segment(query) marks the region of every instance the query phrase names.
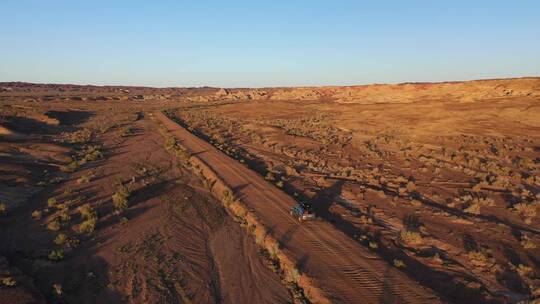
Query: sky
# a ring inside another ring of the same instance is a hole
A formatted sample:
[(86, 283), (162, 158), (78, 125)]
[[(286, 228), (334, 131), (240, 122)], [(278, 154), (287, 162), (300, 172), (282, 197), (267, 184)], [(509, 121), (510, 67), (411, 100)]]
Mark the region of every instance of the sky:
[(532, 76), (540, 76), (540, 0), (504, 1), (427, 1), (344, 1), (339, 0), (237, 1), (182, 1), (94, 0), (90, 1), (56, 0), (0, 0), (0, 81), (110, 85), (252, 87), (334, 85), (350, 85), (376, 83), (422, 82)]

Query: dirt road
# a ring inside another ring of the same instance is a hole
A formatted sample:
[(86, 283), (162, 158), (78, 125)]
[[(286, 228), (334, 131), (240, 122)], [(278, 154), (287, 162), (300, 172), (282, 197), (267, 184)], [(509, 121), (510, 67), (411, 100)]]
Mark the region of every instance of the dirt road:
[(236, 196), (242, 200), (250, 210), (256, 213), (261, 221), (279, 241), (285, 251), (298, 261), (298, 268), (314, 280), (319, 287), (326, 291), (333, 303), (437, 303), (441, 300), (430, 290), (420, 285), (335, 228), (329, 223), (322, 221), (307, 222), (300, 224), (290, 216), (288, 210), (296, 201), (265, 180), (255, 172), (221, 152), (205, 141), (195, 136), (161, 113), (155, 115), (181, 143), (209, 166), (235, 191)]

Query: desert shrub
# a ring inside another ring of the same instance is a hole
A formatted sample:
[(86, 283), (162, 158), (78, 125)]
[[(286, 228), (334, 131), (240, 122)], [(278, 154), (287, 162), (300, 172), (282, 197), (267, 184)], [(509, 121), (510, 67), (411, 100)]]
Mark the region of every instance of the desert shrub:
[(402, 260), (398, 259), (394, 259), (393, 262), (394, 266), (398, 268), (404, 268), (406, 266), (404, 262)]
[(527, 278), (531, 277), (534, 272), (532, 268), (532, 267), (521, 264), (519, 264), (516, 268), (516, 270), (521, 277), (523, 278)]
[(525, 249), (535, 249), (537, 247), (535, 243), (528, 237), (527, 236), (523, 236), (520, 242), (521, 246)]
[(266, 180), (271, 181), (275, 180), (275, 178), (272, 172), (268, 172), (265, 177)]
[(74, 160), (69, 163), (69, 164), (61, 166), (60, 169), (62, 172), (69, 173), (75, 172), (79, 167), (79, 163), (75, 160)]
[(38, 210), (34, 210), (31, 215), (32, 217), (33, 218), (37, 220), (41, 219), (42, 215), (42, 211)]
[(422, 243), (422, 238), (419, 232), (407, 230), (402, 230), (400, 233), (400, 238), (405, 244), (412, 245), (418, 245)]
[(4, 203), (0, 203), (0, 215), (7, 213), (7, 205)]
[(97, 214), (90, 204), (87, 203), (77, 208), (82, 218), (87, 219), (97, 219)]
[(7, 277), (2, 279), (2, 284), (7, 287), (14, 287), (19, 283), (13, 278), (11, 277)]
[(65, 244), (68, 239), (67, 235), (63, 233), (59, 233), (56, 237), (54, 241), (55, 244), (60, 245)]
[(53, 198), (49, 198), (47, 201), (47, 206), (50, 208), (56, 207), (57, 203), (57, 202), (56, 198), (52, 197)]
[(479, 203), (473, 202), (471, 203), (470, 203), (468, 207), (464, 209), (465, 212), (473, 214), (481, 214), (481, 207)]
[(58, 217), (62, 223), (66, 223), (70, 221), (71, 219), (71, 217), (68, 210), (66, 209), (65, 209), (60, 212), (59, 211)]
[(230, 209), (235, 216), (242, 221), (245, 221), (245, 217), (247, 213), (247, 211), (245, 207), (241, 204), (238, 202), (233, 200), (229, 205), (228, 205)]
[(54, 261), (59, 261), (63, 259), (64, 258), (64, 254), (63, 250), (59, 249), (54, 249), (56, 250), (51, 250), (48, 255), (48, 259)]
[(119, 134), (122, 137), (128, 137), (132, 135), (133, 133), (131, 128), (129, 127), (123, 127), (125, 128), (120, 129)]
[(469, 261), (473, 264), (479, 266), (484, 266), (489, 262), (489, 258), (488, 257), (484, 252), (476, 250), (472, 250), (474, 251), (469, 251), (468, 254)]
[(298, 282), (300, 278), (300, 274), (298, 270), (296, 268), (292, 268), (287, 271), (285, 271), (284, 276), (285, 274), (284, 278), (286, 282)]
[(56, 209), (61, 210), (67, 210), (68, 208), (68, 204), (66, 203), (61, 203), (56, 205)]
[(81, 177), (77, 179), (77, 183), (80, 184), (86, 183), (90, 182), (90, 177), (87, 175), (82, 175)]
[(100, 152), (100, 147), (96, 145), (87, 145), (85, 146), (84, 146), (82, 151), (78, 154), (81, 156), (84, 161), (94, 161), (103, 158), (103, 155), (101, 151)]
[(112, 195), (112, 201), (115, 208), (121, 211), (125, 210), (129, 207), (128, 202), (128, 197), (121, 194), (122, 193), (116, 192)]
[(52, 231), (58, 231), (62, 228), (62, 224), (59, 218), (55, 218), (55, 219), (48, 223), (46, 228)]
[(209, 190), (212, 190), (213, 187), (216, 182), (216, 180), (212, 180), (203, 178), (202, 181), (204, 187)]
[(92, 233), (95, 229), (96, 224), (97, 220), (96, 218), (89, 218), (81, 223), (78, 228), (78, 231), (81, 233)]
[(128, 200), (131, 194), (131, 190), (129, 186), (124, 183), (119, 179), (116, 182), (116, 190), (114, 194), (112, 196), (112, 200), (114, 207), (120, 211), (124, 211), (129, 207), (128, 202)]
[(91, 140), (92, 136), (92, 131), (89, 129), (85, 129), (77, 131), (70, 133), (63, 133), (62, 135), (64, 143), (65, 142), (73, 144), (82, 144), (87, 143)]
[(230, 205), (235, 199), (234, 195), (231, 190), (227, 189), (224, 189), (222, 193), (222, 199), (225, 204), (226, 205)]
[(536, 216), (536, 206), (532, 205), (533, 204), (522, 203), (518, 203), (513, 206), (514, 211), (521, 216), (527, 218), (531, 218), (535, 216)]

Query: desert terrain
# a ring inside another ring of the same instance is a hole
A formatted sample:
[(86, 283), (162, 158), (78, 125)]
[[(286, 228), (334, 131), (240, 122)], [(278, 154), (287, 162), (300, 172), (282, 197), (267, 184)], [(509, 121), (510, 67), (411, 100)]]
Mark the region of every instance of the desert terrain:
[[(540, 77), (437, 83), (414, 83), (336, 87), (266, 88), (164, 88), (15, 83), (0, 83), (0, 303), (537, 303), (540, 299)], [(314, 220), (301, 222), (289, 214), (289, 208), (299, 201), (311, 202), (318, 217)]]

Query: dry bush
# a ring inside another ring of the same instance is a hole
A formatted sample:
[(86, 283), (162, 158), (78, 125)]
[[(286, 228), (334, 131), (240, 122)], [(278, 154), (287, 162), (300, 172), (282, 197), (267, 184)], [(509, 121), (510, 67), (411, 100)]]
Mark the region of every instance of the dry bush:
[(536, 217), (537, 212), (537, 208), (535, 205), (522, 202), (523, 203), (518, 203), (513, 206), (513, 208), (514, 212), (521, 216), (525, 221), (528, 225), (532, 222), (532, 218)]
[(49, 254), (48, 255), (48, 259), (52, 261), (59, 261), (63, 259), (64, 258), (64, 254), (63, 250), (59, 249), (55, 249), (57, 250), (51, 250)]
[(60, 211), (57, 216), (60, 220), (62, 224), (64, 224), (68, 223), (71, 219), (71, 217), (68, 210), (66, 209), (64, 209)]
[(68, 173), (72, 173), (76, 171), (79, 167), (79, 162), (78, 162), (74, 160), (65, 165), (61, 166), (60, 169), (63, 172)]
[(57, 217), (47, 224), (47, 229), (51, 230), (52, 231), (59, 231), (62, 227), (62, 223), (60, 219), (60, 218)]
[(213, 187), (217, 181), (218, 180), (206, 179), (207, 178), (202, 178), (202, 182), (204, 187), (209, 190), (211, 191)]
[(489, 258), (484, 252), (476, 250), (474, 250), (469, 252), (468, 251), (468, 256), (469, 260), (473, 265), (480, 266), (486, 266), (489, 262)]
[(410, 245), (419, 245), (423, 242), (421, 234), (419, 232), (407, 230), (402, 230), (400, 233), (400, 238), (405, 244)]
[(97, 219), (97, 214), (90, 204), (87, 203), (77, 208), (82, 218), (87, 219)]
[(398, 268), (404, 268), (406, 265), (402, 260), (398, 259), (394, 259), (393, 262), (394, 266)]
[(480, 204), (475, 202), (471, 202), (468, 207), (467, 207), (463, 210), (468, 213), (475, 214), (481, 214), (481, 206)]
[(82, 144), (90, 142), (92, 138), (92, 131), (89, 129), (84, 129), (82, 130), (77, 131), (70, 133), (65, 133), (61, 134), (62, 140), (64, 142), (72, 144)]
[(82, 184), (90, 182), (90, 176), (86, 175), (82, 175), (82, 176), (78, 178), (76, 182), (79, 184)]
[(116, 190), (115, 192), (112, 196), (112, 200), (113, 204), (117, 210), (122, 211), (126, 210), (129, 207), (128, 200), (130, 196), (132, 191), (130, 186), (125, 184), (121, 179), (117, 179), (115, 183), (116, 183)]
[(229, 189), (224, 189), (222, 193), (222, 200), (224, 203), (224, 204), (228, 206), (229, 205), (235, 201), (235, 198), (233, 192)]
[(101, 149), (101, 147), (97, 145), (85, 145), (80, 152), (78, 152), (79, 155), (84, 162), (93, 161), (103, 158), (103, 154), (100, 149)]
[(38, 210), (34, 210), (31, 215), (32, 217), (33, 218), (37, 220), (41, 219), (42, 215), (42, 211)]
[(528, 237), (527, 236), (523, 236), (520, 242), (521, 246), (525, 249), (533, 249), (537, 248), (536, 244)]
[(228, 207), (235, 216), (239, 219), (244, 220), (247, 213), (247, 209), (240, 203), (238, 201), (234, 201), (228, 205)]
[(54, 241), (55, 244), (57, 245), (61, 245), (65, 244), (68, 239), (67, 235), (63, 233), (59, 233), (56, 237)]
[(2, 282), (2, 286), (3, 285), (6, 287), (14, 287), (18, 285), (18, 282), (12, 277), (5, 277), (7, 278), (3, 278), (1, 282)]
[(93, 218), (91, 218), (84, 221), (79, 225), (78, 229), (79, 233), (92, 233), (95, 229), (97, 219)]
[(521, 277), (524, 278), (530, 278), (534, 273), (534, 271), (532, 267), (521, 264), (519, 264), (516, 268), (516, 270)]
[(53, 208), (56, 207), (57, 203), (57, 202), (56, 198), (52, 197), (47, 200), (47, 205), (49, 208)]

